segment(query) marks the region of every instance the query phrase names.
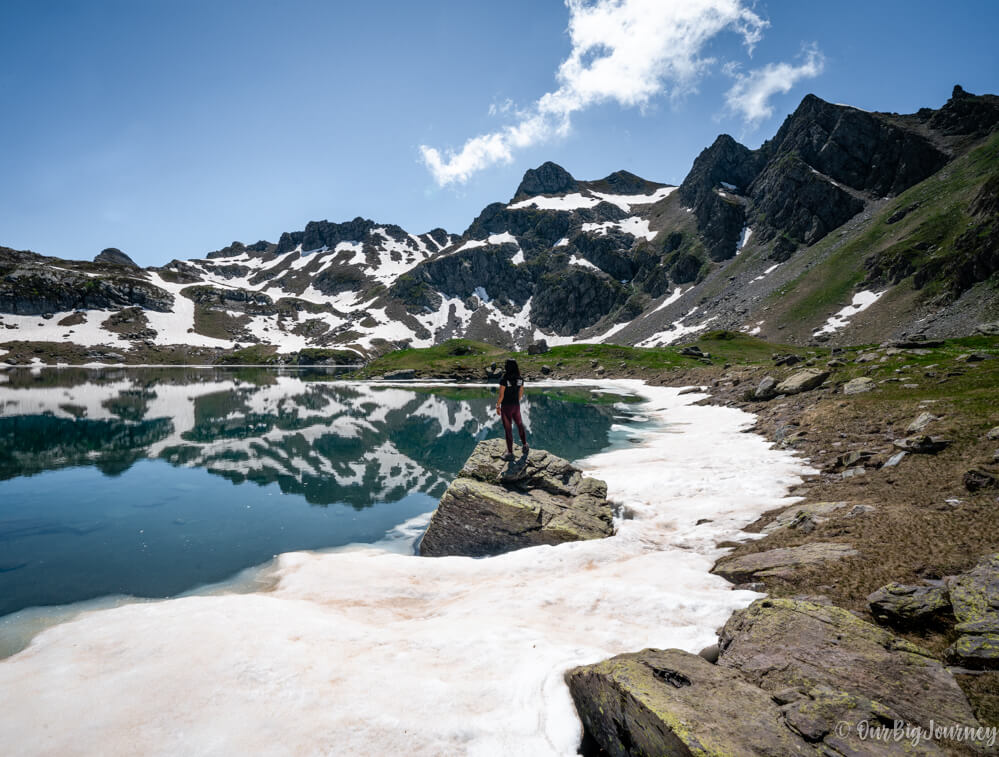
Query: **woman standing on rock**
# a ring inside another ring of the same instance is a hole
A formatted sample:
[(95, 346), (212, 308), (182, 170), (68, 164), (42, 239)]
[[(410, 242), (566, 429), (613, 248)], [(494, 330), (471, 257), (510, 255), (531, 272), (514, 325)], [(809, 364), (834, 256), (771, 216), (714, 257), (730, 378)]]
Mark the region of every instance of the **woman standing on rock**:
[(503, 377), (500, 382), (499, 396), (497, 400), (496, 410), (501, 417), (504, 428), (507, 448), (507, 454), (504, 459), (514, 460), (513, 446), (512, 423), (516, 422), (525, 457), (530, 449), (526, 441), (526, 434), (520, 411), (520, 403), (524, 390), (524, 381), (520, 373), (518, 364), (514, 359), (506, 360)]

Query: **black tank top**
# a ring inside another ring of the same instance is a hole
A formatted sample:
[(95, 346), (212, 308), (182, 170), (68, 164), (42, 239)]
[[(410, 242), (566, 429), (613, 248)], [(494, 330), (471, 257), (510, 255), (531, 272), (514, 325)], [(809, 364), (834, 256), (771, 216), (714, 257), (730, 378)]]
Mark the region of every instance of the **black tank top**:
[(505, 387), (502, 403), (502, 405), (519, 405), (519, 400), (520, 388), (524, 386), (524, 382), (523, 378), (519, 377), (515, 379), (509, 379), (505, 377), (500, 381), (500, 386)]

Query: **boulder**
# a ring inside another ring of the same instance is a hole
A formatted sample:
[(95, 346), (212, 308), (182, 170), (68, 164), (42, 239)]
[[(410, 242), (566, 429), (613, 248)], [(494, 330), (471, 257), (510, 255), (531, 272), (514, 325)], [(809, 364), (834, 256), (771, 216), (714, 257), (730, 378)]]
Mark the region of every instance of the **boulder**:
[(765, 577), (790, 578), (797, 568), (858, 555), (859, 553), (848, 544), (821, 542), (813, 542), (798, 547), (779, 548), (737, 557), (721, 558), (710, 571), (735, 583), (749, 582)]
[(965, 487), (968, 491), (973, 493), (983, 489), (990, 489), (999, 487), (999, 481), (993, 474), (986, 471), (973, 469), (966, 472), (963, 476), (963, 482)]
[(542, 339), (528, 345), (527, 353), (531, 355), (544, 354), (550, 350), (546, 340)]
[[(843, 502), (818, 502), (794, 505), (780, 512), (775, 519), (762, 528), (762, 532), (768, 534), (782, 528), (803, 529), (810, 530), (817, 524), (824, 522), (833, 513), (845, 507), (849, 503)], [(807, 524), (811, 523), (811, 529)]]
[(999, 611), (999, 551), (982, 560), (975, 568), (949, 580), (948, 585), (955, 616), (960, 623), (979, 620), (988, 614)]
[(910, 434), (915, 434), (924, 431), (929, 424), (939, 419), (938, 417), (928, 412), (922, 412), (908, 425), (906, 432)]
[(918, 629), (937, 624), (951, 616), (951, 606), (948, 589), (941, 586), (914, 586), (891, 583), (881, 588), (869, 595), (867, 601), (874, 619), (879, 623), (906, 629)]
[(821, 385), (829, 376), (830, 372), (811, 369), (807, 369), (795, 373), (777, 385), (776, 390), (777, 394), (795, 394), (811, 390)]
[(999, 440), (999, 425), (989, 430), (986, 434), (986, 438), (989, 440)]
[(566, 681), (585, 729), (608, 755), (759, 755), (763, 757), (776, 757), (805, 754), (810, 752), (796, 735), (782, 724), (779, 707), (766, 692), (742, 679), (735, 671), (714, 665), (699, 656), (676, 649), (661, 650), (647, 649), (640, 652), (620, 655), (597, 664), (579, 667), (566, 672)]
[(917, 435), (895, 440), (893, 444), (896, 448), (906, 452), (925, 454), (935, 454), (949, 446), (951, 441), (937, 436)]
[(773, 693), (791, 688), (807, 692), (824, 686), (838, 694), (873, 700), (902, 720), (925, 726), (931, 721), (977, 726), (971, 707), (952, 675), (931, 653), (838, 607), (788, 599), (769, 599), (756, 600), (749, 608), (735, 612), (720, 632), (720, 665), (740, 671), (748, 680)]
[(402, 370), (398, 370), (388, 372), (382, 377), (386, 380), (409, 380), (415, 378), (416, 374), (416, 371), (411, 369), (406, 369)]
[(843, 393), (849, 395), (857, 394), (869, 391), (875, 387), (875, 382), (871, 379), (867, 377), (858, 377), (847, 382), (843, 387)]
[(753, 398), (764, 400), (776, 396), (776, 389), (778, 382), (771, 376), (765, 376), (760, 382), (753, 394)]
[(945, 652), (949, 661), (966, 667), (999, 669), (999, 552), (984, 559), (973, 569), (949, 580), (948, 585), (955, 617), (959, 622), (955, 630), (963, 635)]
[(529, 454), (510, 462), (502, 460), (507, 448), (502, 439), (480, 441), (457, 477), (444, 493), (420, 543), (420, 554), (430, 556), (456, 555), (477, 556), (493, 555), (531, 546), (600, 538), (613, 534), (611, 507), (606, 498), (606, 483), (586, 476), (571, 463), (544, 450), (531, 450)]
[(987, 634), (968, 634), (960, 636), (955, 643), (944, 652), (948, 661), (966, 668), (976, 668), (995, 669), (999, 668), (999, 633), (991, 633)]

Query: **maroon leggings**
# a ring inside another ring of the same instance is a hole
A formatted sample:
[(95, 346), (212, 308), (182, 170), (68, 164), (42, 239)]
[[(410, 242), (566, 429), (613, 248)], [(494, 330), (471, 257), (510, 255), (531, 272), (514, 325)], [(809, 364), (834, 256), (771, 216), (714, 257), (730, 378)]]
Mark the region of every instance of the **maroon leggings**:
[(522, 447), (526, 445), (526, 436), (520, 410), (519, 404), (505, 404), (501, 406), (502, 415), (501, 415), (505, 433), (506, 443), (508, 453), (513, 454), (513, 446), (512, 423), (516, 422)]

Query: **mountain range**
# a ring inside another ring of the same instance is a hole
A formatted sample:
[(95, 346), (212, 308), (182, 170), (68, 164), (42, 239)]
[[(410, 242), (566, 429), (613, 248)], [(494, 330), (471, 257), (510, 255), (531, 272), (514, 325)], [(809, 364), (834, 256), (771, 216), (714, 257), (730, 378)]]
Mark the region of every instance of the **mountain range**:
[(238, 243), (196, 258), (142, 270), (116, 248), (103, 251), (91, 262), (65, 260), (0, 247), (0, 358), (10, 343), (58, 342), (125, 350), (141, 345), (185, 345), (226, 350), (261, 344), (284, 354), (314, 347), (348, 350), (365, 357), (405, 346), (428, 346), (459, 336), (522, 349), (533, 343), (607, 342), (651, 347), (675, 343), (708, 329), (739, 330), (781, 343), (852, 343), (965, 335), (999, 317), (999, 96), (970, 94), (958, 86), (943, 107), (904, 114), (866, 111), (807, 95), (774, 136), (753, 151), (724, 134), (698, 156), (681, 186), (667, 186), (621, 170), (597, 181), (581, 181), (553, 162), (528, 171), (509, 201), (489, 204), (460, 236), (438, 228), (421, 234), (361, 218), (342, 223), (315, 221), (272, 242)]

